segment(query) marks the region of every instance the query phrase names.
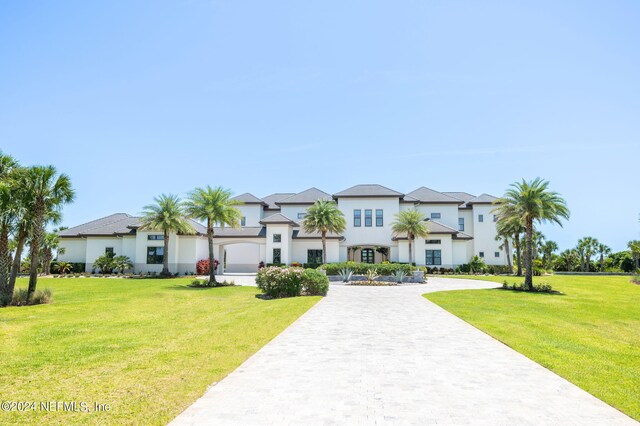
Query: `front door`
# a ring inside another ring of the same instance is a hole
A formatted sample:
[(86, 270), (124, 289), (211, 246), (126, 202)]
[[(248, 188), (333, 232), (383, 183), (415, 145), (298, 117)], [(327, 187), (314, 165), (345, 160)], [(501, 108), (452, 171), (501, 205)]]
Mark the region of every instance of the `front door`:
[(374, 262), (374, 250), (370, 248), (366, 248), (361, 250), (361, 262), (364, 263), (368, 263), (373, 264)]

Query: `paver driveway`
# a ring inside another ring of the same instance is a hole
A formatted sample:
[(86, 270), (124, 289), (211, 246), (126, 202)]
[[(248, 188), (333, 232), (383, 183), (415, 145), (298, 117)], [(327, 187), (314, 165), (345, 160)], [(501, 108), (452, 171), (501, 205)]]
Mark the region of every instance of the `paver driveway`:
[(395, 424), (496, 425), (638, 425), (635, 421), (570, 383), (421, 297), (424, 292), (450, 289), (495, 287), (495, 283), (437, 278), (431, 278), (428, 285), (397, 287), (353, 287), (333, 285), (328, 295), (296, 322), (203, 396), (173, 421), (174, 425), (200, 424), (267, 425)]

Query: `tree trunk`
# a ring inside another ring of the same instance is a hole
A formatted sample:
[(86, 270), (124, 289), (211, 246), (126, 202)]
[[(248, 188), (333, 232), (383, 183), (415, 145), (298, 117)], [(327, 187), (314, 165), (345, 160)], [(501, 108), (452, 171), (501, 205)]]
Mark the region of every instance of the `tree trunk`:
[(528, 217), (526, 227), (526, 246), (525, 265), (526, 273), (524, 287), (526, 291), (531, 291), (533, 288), (533, 270), (532, 266), (533, 260), (533, 220)]
[(512, 266), (511, 255), (510, 246), (508, 238), (505, 238), (504, 243), (505, 252), (506, 252), (508, 266), (511, 274), (513, 273)]
[(413, 265), (412, 247), (412, 237), (411, 233), (408, 237), (409, 245), (409, 264), (412, 265)]
[(601, 254), (600, 259), (600, 272), (604, 272), (604, 256), (605, 255)]
[(322, 231), (321, 233), (322, 245), (322, 252), (323, 264), (325, 264), (327, 263), (326, 258), (326, 231)]
[(161, 274), (164, 276), (170, 276), (169, 267), (168, 269), (169, 258), (168, 254), (169, 240), (169, 235), (167, 231), (164, 231), (164, 249), (163, 264), (163, 268)]
[(32, 234), (30, 245), (30, 260), (29, 283), (28, 288), (27, 301), (30, 301), (36, 290), (37, 284), (39, 259), (40, 255), (40, 248), (42, 243), (42, 239), (44, 231), (44, 210), (45, 208), (43, 200), (37, 200), (34, 209), (34, 218)]
[(515, 247), (516, 245), (517, 265), (517, 276), (522, 276), (522, 258), (521, 253), (520, 234), (516, 233), (514, 237)]
[(210, 267), (209, 276), (209, 285), (213, 286), (217, 285), (216, 277), (215, 276), (216, 272), (215, 263), (213, 242), (214, 232), (212, 224), (211, 219), (207, 219), (207, 236), (208, 240), (209, 260)]
[(15, 253), (12, 267), (9, 279), (7, 294), (13, 294), (18, 273), (20, 272), (21, 260), (22, 253), (27, 236), (27, 232), (22, 229), (19, 234)]
[(9, 257), (9, 230), (7, 224), (4, 224), (0, 230), (0, 306), (5, 306), (11, 302), (13, 291), (9, 292), (9, 270), (10, 266)]

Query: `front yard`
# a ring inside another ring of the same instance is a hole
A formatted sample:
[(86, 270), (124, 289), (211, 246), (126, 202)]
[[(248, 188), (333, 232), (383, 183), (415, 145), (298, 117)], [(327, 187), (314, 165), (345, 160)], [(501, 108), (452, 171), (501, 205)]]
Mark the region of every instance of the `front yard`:
[[(425, 297), (516, 350), (634, 418), (640, 421), (640, 286), (630, 283), (630, 277), (563, 276), (535, 277), (535, 282), (546, 281), (564, 295), (534, 294), (501, 290), (472, 290), (429, 293)], [(483, 279), (501, 284), (506, 277), (478, 277), (460, 276), (459, 278)], [(523, 278), (507, 277), (509, 283), (520, 283)], [(508, 398), (510, 395), (496, 395), (497, 398)]]
[[(187, 287), (188, 279), (138, 279), (80, 278), (76, 279), (40, 279), (38, 288), (53, 288), (53, 304), (0, 309), (0, 401), (36, 402), (36, 410), (0, 412), (0, 424), (49, 424), (88, 423), (165, 424), (203, 394), (208, 385), (223, 378), (315, 304), (321, 297), (302, 297), (274, 300), (262, 300), (256, 297), (257, 289), (252, 287), (230, 287), (198, 289)], [(83, 413), (80, 403), (86, 403), (92, 412), (95, 403), (110, 405), (110, 411)], [(58, 402), (56, 411), (42, 411), (41, 402)], [(77, 402), (76, 411), (65, 411), (61, 402)], [(26, 280), (19, 280), (18, 286), (26, 286)]]

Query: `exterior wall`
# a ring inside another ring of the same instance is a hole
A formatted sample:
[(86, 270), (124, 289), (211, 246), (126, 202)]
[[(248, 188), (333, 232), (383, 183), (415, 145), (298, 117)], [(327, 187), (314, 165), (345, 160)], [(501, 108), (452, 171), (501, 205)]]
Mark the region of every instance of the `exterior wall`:
[(456, 266), (462, 265), (468, 263), (472, 256), (473, 246), (471, 240), (453, 240), (452, 246), (453, 252), (453, 265)]
[[(277, 248), (281, 248), (281, 263), (286, 264), (290, 264), (292, 261), (292, 228), (290, 225), (282, 224), (268, 224), (266, 232), (266, 263), (273, 263), (273, 249)], [(273, 242), (273, 234), (281, 234), (281, 242), (277, 243)]]
[[(338, 207), (344, 214), (347, 226), (344, 233), (345, 241), (344, 246), (363, 246), (368, 245), (389, 247), (393, 244), (392, 237), (391, 223), (394, 221), (394, 217), (399, 211), (400, 204), (398, 198), (383, 197), (379, 198), (338, 198)], [(375, 227), (375, 209), (383, 209), (383, 227)], [(362, 211), (361, 222), (361, 227), (354, 227), (354, 210), (358, 209)], [(365, 209), (372, 209), (372, 227), (365, 227)]]
[(260, 244), (244, 243), (238, 243), (234, 244), (225, 245), (224, 249), (226, 253), (226, 261), (225, 272), (237, 273), (257, 272), (259, 264), (262, 259), (261, 256)]
[(250, 204), (244, 205), (237, 206), (238, 209), (245, 218), (246, 222), (245, 226), (260, 226), (259, 222), (262, 218), (263, 206), (256, 204)]
[[(58, 258), (60, 261), (71, 262), (86, 263), (86, 252), (87, 240), (84, 238), (60, 238), (60, 247), (64, 249), (64, 253), (58, 253)], [(80, 271), (74, 271), (77, 272), (82, 272)]]
[[(459, 212), (458, 205), (454, 204), (420, 204), (415, 208), (423, 214), (425, 218), (430, 218), (431, 213), (441, 213), (441, 219), (432, 219), (438, 222), (458, 230), (458, 224)], [(411, 207), (410, 205), (404, 204), (403, 207), (406, 206)]]
[(298, 214), (306, 214), (306, 210), (311, 206), (308, 205), (281, 205), (281, 214), (282, 214), (297, 223), (301, 225), (302, 218), (298, 218)]
[[(296, 239), (292, 241), (292, 262), (298, 262), (303, 264), (307, 263), (307, 250), (314, 249), (322, 250), (322, 240), (314, 240)], [(327, 263), (340, 262), (340, 245), (338, 240), (330, 239), (326, 241), (327, 254), (326, 252)]]
[[(469, 235), (474, 236), (474, 216), (472, 210), (463, 209), (459, 209), (458, 213), (458, 217), (464, 218), (464, 230), (463, 232)], [(457, 222), (455, 228), (457, 231), (459, 228)]]
[[(473, 252), (469, 254), (469, 258), (475, 255), (479, 256), (480, 252), (484, 252), (484, 260), (487, 265), (506, 265), (506, 260), (504, 251), (499, 248), (501, 242), (495, 240), (496, 232), (496, 224), (493, 219), (493, 213), (490, 212), (494, 209), (494, 205), (482, 204), (473, 205), (473, 238)], [(479, 214), (484, 216), (483, 222), (479, 222)], [(495, 257), (494, 252), (499, 252), (499, 257)]]

